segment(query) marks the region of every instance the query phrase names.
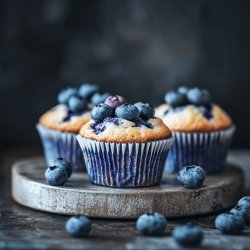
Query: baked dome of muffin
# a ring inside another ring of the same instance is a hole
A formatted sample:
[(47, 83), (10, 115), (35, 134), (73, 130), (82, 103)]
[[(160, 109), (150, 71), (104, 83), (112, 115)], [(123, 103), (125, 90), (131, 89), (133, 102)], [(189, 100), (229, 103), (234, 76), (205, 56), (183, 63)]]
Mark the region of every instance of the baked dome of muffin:
[(63, 132), (67, 132), (78, 133), (83, 124), (87, 122), (91, 119), (90, 115), (90, 111), (79, 112), (77, 113), (69, 110), (67, 106), (63, 104), (59, 104), (43, 114), (39, 119), (39, 123), (44, 126), (51, 129), (58, 130)]
[(166, 139), (171, 137), (171, 133), (167, 126), (163, 123), (161, 119), (154, 117), (154, 110), (149, 104), (141, 103), (137, 103), (133, 105), (126, 103), (125, 98), (124, 101), (119, 103), (118, 105), (115, 105), (111, 102), (105, 102), (108, 104), (99, 104), (93, 109), (91, 113), (92, 119), (81, 128), (80, 133), (81, 137), (88, 139), (99, 141), (121, 143), (146, 142), (159, 140)]
[(161, 119), (157, 118), (153, 118), (149, 119), (145, 122), (144, 120), (140, 119), (133, 121), (129, 121), (121, 118), (111, 117), (106, 117), (102, 122), (98, 123), (92, 120), (85, 124), (80, 131), (80, 135), (85, 138), (95, 140), (102, 141), (123, 143), (142, 142), (152, 141), (164, 139), (171, 137), (171, 133), (167, 126), (163, 123)]
[[(210, 132), (227, 129), (233, 125), (232, 121), (228, 114), (219, 106), (211, 102), (210, 95), (206, 90), (202, 89), (195, 88), (189, 89), (186, 87), (180, 87), (176, 92), (171, 91), (166, 93), (165, 98), (166, 103), (161, 105), (155, 109), (156, 111), (156, 116), (162, 119), (165, 124), (169, 127), (171, 131), (188, 132)], [(185, 93), (184, 88), (187, 89)]]

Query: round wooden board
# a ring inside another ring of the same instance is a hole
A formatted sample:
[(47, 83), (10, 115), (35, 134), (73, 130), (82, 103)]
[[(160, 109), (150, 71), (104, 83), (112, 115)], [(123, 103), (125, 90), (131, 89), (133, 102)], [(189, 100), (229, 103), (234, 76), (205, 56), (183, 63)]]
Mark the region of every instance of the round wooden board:
[(72, 215), (81, 214), (91, 217), (129, 219), (136, 218), (144, 212), (155, 211), (163, 214), (168, 217), (172, 217), (191, 216), (213, 212), (232, 207), (236, 202), (242, 190), (244, 180), (242, 171), (238, 168), (229, 164), (223, 174), (207, 176), (203, 187), (199, 189), (193, 190), (186, 189), (179, 185), (175, 175), (164, 175), (161, 185), (159, 186), (144, 188), (131, 188), (121, 189), (98, 186), (90, 183), (86, 173), (74, 173), (65, 185), (61, 187), (56, 187), (48, 185), (44, 182), (45, 163), (42, 157), (37, 158), (33, 158), (17, 162), (12, 168), (12, 196), (18, 203), (31, 208), (52, 213)]

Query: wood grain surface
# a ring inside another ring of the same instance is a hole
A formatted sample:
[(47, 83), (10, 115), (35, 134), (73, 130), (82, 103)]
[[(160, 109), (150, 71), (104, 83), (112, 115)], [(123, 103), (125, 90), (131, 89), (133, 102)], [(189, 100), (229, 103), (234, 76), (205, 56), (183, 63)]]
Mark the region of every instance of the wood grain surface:
[(164, 175), (161, 185), (153, 187), (141, 188), (127, 188), (123, 189), (103, 187), (91, 184), (86, 173), (74, 173), (65, 185), (61, 187), (48, 186), (44, 180), (45, 164), (43, 158), (37, 157), (26, 160), (18, 161), (12, 168), (12, 195), (15, 201), (25, 206), (43, 211), (60, 214), (83, 214), (90, 217), (103, 218), (128, 219), (137, 218), (140, 214), (150, 211), (156, 211), (170, 217), (190, 216), (209, 213), (232, 207), (236, 202), (243, 188), (243, 175), (241, 170), (234, 166), (228, 165), (225, 171), (218, 175), (207, 176), (204, 184), (202, 188), (194, 190), (184, 189), (178, 182), (175, 175)]

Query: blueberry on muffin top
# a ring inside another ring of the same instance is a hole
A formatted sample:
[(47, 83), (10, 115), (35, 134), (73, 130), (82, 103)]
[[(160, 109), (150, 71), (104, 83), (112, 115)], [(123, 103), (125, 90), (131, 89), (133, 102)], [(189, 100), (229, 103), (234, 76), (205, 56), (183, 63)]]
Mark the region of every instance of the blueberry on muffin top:
[(210, 94), (207, 90), (196, 87), (191, 88), (186, 86), (181, 86), (176, 90), (172, 90), (167, 92), (164, 97), (165, 103), (156, 108), (156, 116), (162, 119), (167, 126), (173, 131), (188, 132), (202, 132), (215, 131), (228, 128), (232, 125), (232, 121), (225, 111), (223, 110), (217, 105), (212, 102)]
[(92, 120), (85, 124), (80, 131), (80, 135), (86, 138), (101, 141), (126, 143), (124, 142), (144, 142), (163, 139), (171, 137), (171, 132), (163, 122), (158, 118), (154, 117), (155, 112), (153, 107), (146, 103), (139, 102), (134, 104), (129, 104), (126, 99), (120, 96), (111, 96), (106, 99), (105, 103), (98, 104), (92, 109), (91, 114)]
[(97, 85), (92, 84), (88, 83), (83, 83), (79, 88), (73, 87), (69, 87), (64, 89), (60, 91), (57, 97), (58, 105), (54, 107), (41, 116), (38, 122), (48, 128), (58, 130), (64, 132), (68, 132), (77, 133), (83, 125), (91, 119), (90, 112), (93, 106), (97, 105), (105, 101), (110, 94), (108, 93), (101, 93)]

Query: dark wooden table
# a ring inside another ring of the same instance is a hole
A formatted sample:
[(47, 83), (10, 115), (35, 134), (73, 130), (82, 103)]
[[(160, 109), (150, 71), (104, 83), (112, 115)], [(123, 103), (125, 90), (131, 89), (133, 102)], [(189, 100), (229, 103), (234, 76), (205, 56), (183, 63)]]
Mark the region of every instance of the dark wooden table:
[(202, 245), (202, 249), (250, 249), (250, 225), (246, 226), (245, 230), (241, 235), (233, 236), (223, 235), (214, 229), (214, 220), (216, 215), (208, 215), (190, 218), (174, 219), (169, 220), (168, 227), (164, 236), (158, 237), (147, 237), (139, 235), (135, 228), (135, 221), (121, 220), (108, 220), (92, 219), (93, 225), (90, 235), (82, 239), (78, 239), (68, 236), (64, 228), (68, 217), (59, 215), (44, 213), (23, 207), (15, 203), (10, 196), (10, 168), (14, 161), (27, 156), (33, 156), (39, 153), (35, 151), (18, 150), (16, 151), (6, 152), (1, 158), (1, 168), (0, 195), (0, 249), (117, 249), (125, 249), (129, 250), (136, 249), (180, 249), (174, 242), (171, 236), (171, 232), (175, 226), (182, 224), (190, 223), (199, 225), (203, 228), (204, 234), (204, 240)]

